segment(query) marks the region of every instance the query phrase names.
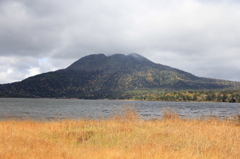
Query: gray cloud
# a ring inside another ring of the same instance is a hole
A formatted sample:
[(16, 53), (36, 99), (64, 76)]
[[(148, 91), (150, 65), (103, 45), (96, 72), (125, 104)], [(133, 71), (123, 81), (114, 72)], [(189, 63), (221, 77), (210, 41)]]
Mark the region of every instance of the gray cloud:
[(240, 75), (237, 74), (240, 70), (238, 57), (240, 52), (240, 20), (240, 5), (238, 1), (234, 0), (209, 1), (191, 0), (176, 1), (172, 0), (150, 0), (152, 1), (134, 0), (124, 1), (94, 0), (90, 1), (84, 0), (74, 0), (64, 1), (60, 3), (56, 0), (1, 0), (0, 6), (0, 83), (4, 83), (21, 80), (27, 77), (35, 74), (54, 70), (66, 67), (76, 60), (86, 55), (96, 53), (104, 53), (108, 55), (116, 53), (128, 54), (133, 52), (137, 52), (155, 62), (167, 65), (184, 70), (199, 76), (240, 81)]

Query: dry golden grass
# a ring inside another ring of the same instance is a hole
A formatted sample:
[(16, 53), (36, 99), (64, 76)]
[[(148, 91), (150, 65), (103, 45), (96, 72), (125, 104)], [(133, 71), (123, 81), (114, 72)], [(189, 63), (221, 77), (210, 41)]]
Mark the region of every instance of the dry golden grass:
[(166, 112), (161, 120), (154, 120), (144, 121), (140, 119), (136, 112), (132, 111), (127, 111), (122, 117), (117, 116), (104, 120), (65, 120), (42, 122), (27, 120), (22, 121), (10, 120), (0, 121), (0, 159), (20, 159), (24, 158), (55, 159), (61, 158), (72, 159), (129, 159), (133, 158), (140, 159), (169, 158), (176, 159), (180, 158), (187, 159), (235, 159), (240, 158), (240, 127), (238, 119), (234, 120), (230, 120), (206, 119), (202, 120), (198, 119), (181, 119), (176, 113)]

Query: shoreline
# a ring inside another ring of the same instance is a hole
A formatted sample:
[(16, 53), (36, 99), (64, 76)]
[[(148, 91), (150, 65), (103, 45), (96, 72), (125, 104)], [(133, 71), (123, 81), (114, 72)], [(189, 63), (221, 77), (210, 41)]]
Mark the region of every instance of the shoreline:
[(116, 101), (114, 100), (119, 101), (145, 101), (160, 102), (181, 102), (179, 103), (184, 102), (189, 103), (193, 102), (192, 103), (196, 102), (201, 103), (240, 103), (240, 102), (227, 102), (211, 101), (170, 101), (154, 100), (145, 100), (129, 99), (110, 99), (106, 98), (102, 99), (90, 99), (74, 98), (48, 98), (32, 97), (0, 97), (0, 99), (12, 99), (10, 98), (15, 99), (63, 99), (78, 100), (105, 100)]

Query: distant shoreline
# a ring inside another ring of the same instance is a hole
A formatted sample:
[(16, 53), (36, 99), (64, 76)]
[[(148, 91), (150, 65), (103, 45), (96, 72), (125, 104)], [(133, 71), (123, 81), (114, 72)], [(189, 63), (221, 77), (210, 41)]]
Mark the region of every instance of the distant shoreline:
[(8, 98), (12, 98), (15, 99), (13, 98), (26, 99), (63, 99), (78, 100), (110, 100), (115, 101), (113, 100), (120, 101), (146, 101), (161, 102), (191, 102), (195, 103), (193, 102), (206, 103), (240, 103), (238, 102), (225, 102), (219, 101), (221, 102), (217, 101), (170, 101), (154, 100), (146, 100), (130, 99), (106, 99), (108, 98), (100, 99), (90, 99), (74, 98), (47, 98), (31, 97), (0, 97), (0, 99)]

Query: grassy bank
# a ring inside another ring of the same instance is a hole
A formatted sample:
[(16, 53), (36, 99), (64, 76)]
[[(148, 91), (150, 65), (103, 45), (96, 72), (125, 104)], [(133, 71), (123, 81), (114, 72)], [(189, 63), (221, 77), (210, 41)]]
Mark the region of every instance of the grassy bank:
[(208, 158), (215, 159), (235, 159), (240, 157), (240, 127), (238, 119), (232, 120), (220, 120), (211, 118), (202, 120), (198, 119), (181, 119), (178, 115), (171, 112), (165, 112), (162, 120), (156, 120), (142, 121), (134, 111), (126, 111), (123, 117), (117, 116), (104, 120), (72, 120), (50, 121), (43, 122), (27, 120), (23, 121), (11, 120), (0, 121), (0, 159), (38, 158), (47, 159), (56, 158), (79, 159), (79, 158), (90, 159), (98, 158), (99, 159), (112, 159), (137, 158), (135, 159), (147, 158), (151, 159), (158, 158), (165, 158), (204, 159)]

